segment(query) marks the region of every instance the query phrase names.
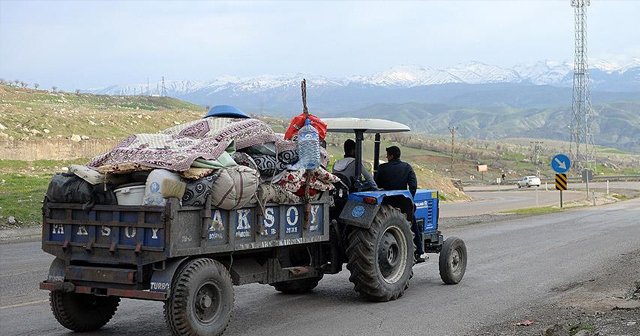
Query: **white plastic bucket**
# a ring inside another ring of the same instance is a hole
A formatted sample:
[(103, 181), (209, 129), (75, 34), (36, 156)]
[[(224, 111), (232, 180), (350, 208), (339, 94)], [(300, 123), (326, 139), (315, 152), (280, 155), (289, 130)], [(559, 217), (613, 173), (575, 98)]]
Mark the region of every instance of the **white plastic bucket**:
[(114, 191), (117, 199), (118, 205), (142, 205), (144, 197), (145, 191), (145, 185), (139, 185), (135, 186), (129, 186), (116, 189)]

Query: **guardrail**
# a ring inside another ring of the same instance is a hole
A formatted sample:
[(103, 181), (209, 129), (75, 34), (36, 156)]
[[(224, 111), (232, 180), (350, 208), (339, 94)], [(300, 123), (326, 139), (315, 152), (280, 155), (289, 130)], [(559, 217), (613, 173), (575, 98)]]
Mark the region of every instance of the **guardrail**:
[[(592, 178), (591, 182), (604, 182), (608, 181), (612, 182), (617, 181), (640, 181), (640, 175), (618, 175), (600, 176), (596, 175)], [(583, 182), (582, 178), (580, 177), (568, 177), (568, 181), (571, 182)], [(554, 183), (556, 182), (554, 181), (550, 181)]]
[[(640, 175), (595, 175), (590, 182), (607, 182), (605, 181), (614, 182), (640, 181)], [(497, 185), (496, 180), (491, 181), (487, 180), (483, 181), (459, 181), (458, 179), (457, 183), (463, 186), (484, 185)], [(575, 177), (568, 176), (568, 182), (573, 183), (583, 183), (581, 176), (573, 176)], [(520, 179), (507, 179), (502, 181), (501, 185), (515, 185)], [(552, 186), (556, 181), (552, 178), (542, 178), (541, 180), (542, 184), (547, 183)], [(454, 185), (457, 186), (455, 182)]]

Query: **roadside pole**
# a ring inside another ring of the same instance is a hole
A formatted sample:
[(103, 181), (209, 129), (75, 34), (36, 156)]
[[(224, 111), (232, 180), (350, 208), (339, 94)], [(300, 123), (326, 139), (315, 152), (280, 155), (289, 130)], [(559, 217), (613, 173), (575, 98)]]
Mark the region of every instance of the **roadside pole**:
[(568, 172), (571, 166), (571, 161), (567, 155), (563, 154), (556, 154), (552, 159), (550, 164), (552, 169), (556, 172), (555, 177), (555, 189), (560, 191), (560, 208), (563, 208), (563, 191), (567, 190), (568, 182), (566, 173)]
[(586, 176), (585, 181), (586, 190), (587, 202), (589, 199), (589, 178), (590, 177)]
[(566, 190), (568, 185), (567, 180), (567, 176), (568, 175), (559, 173), (555, 175), (555, 188), (560, 191), (560, 207), (563, 208), (563, 191)]

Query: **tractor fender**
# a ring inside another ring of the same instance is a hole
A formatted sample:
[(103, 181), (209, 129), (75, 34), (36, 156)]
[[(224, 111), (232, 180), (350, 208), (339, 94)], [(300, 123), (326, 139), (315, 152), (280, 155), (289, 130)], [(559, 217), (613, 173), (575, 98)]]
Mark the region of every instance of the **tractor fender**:
[(155, 292), (164, 292), (168, 294), (170, 293), (171, 286), (173, 278), (175, 273), (179, 268), (189, 258), (185, 257), (186, 258), (175, 259), (166, 261), (165, 267), (160, 270), (154, 270), (151, 277), (150, 284), (150, 291)]
[(375, 204), (369, 204), (354, 200), (348, 200), (339, 216), (339, 221), (347, 225), (354, 226), (362, 228), (367, 229), (369, 228), (379, 209), (381, 205)]
[(410, 221), (413, 219), (415, 208), (412, 197), (408, 190), (403, 191), (380, 191), (358, 192), (349, 194), (348, 199), (339, 217), (339, 221), (347, 225), (368, 229), (376, 215), (382, 205), (390, 205), (397, 208), (407, 216), (407, 220)]

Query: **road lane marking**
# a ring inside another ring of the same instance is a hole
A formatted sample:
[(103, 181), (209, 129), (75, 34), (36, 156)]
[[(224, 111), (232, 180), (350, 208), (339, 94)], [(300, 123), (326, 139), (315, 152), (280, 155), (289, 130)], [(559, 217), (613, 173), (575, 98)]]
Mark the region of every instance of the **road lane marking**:
[(7, 309), (20, 307), (33, 305), (45, 303), (48, 303), (49, 301), (47, 298), (46, 300), (42, 300), (29, 302), (17, 304), (6, 306), (1, 306), (0, 309), (1, 310)]

